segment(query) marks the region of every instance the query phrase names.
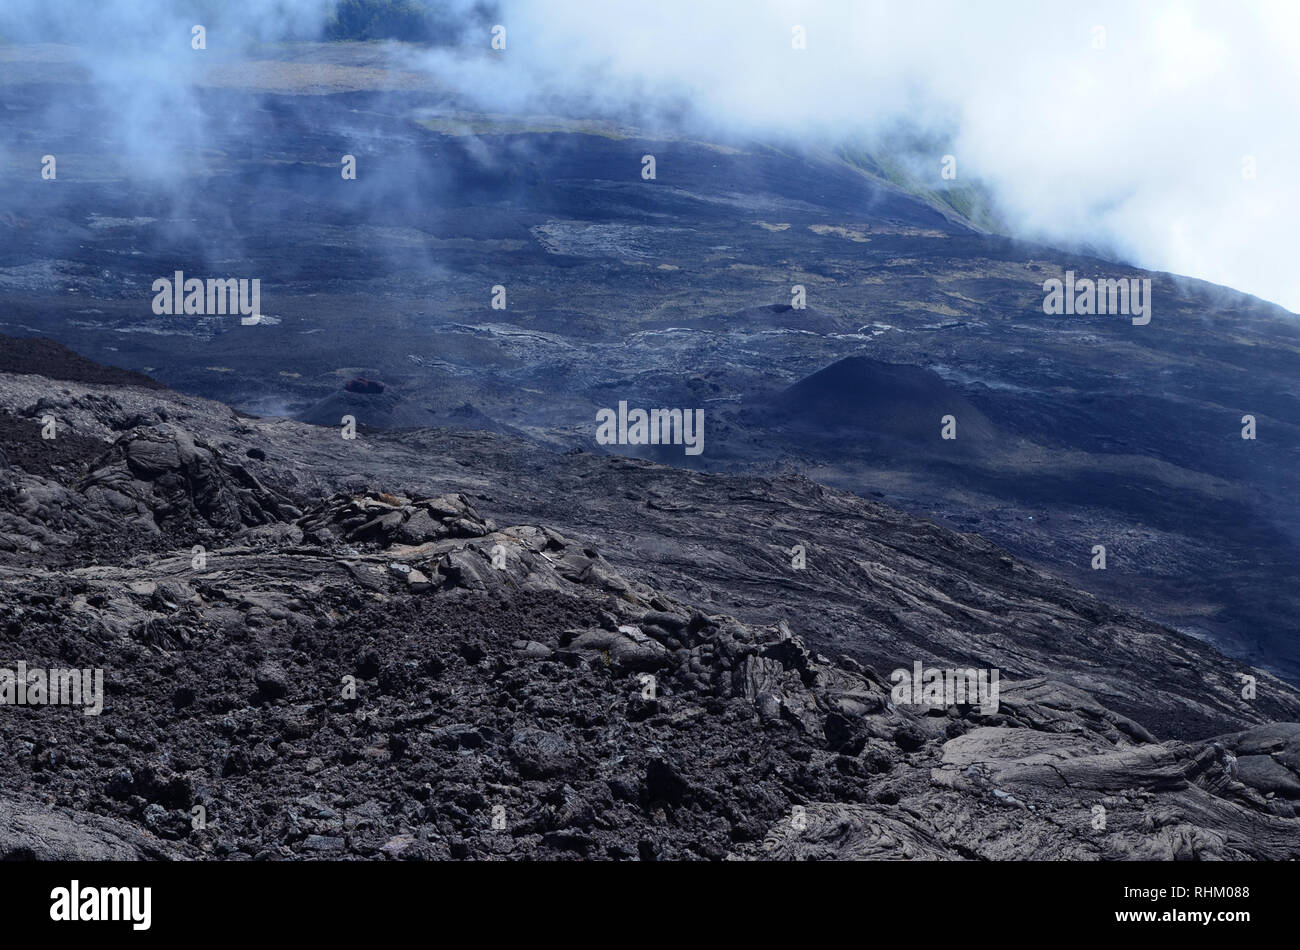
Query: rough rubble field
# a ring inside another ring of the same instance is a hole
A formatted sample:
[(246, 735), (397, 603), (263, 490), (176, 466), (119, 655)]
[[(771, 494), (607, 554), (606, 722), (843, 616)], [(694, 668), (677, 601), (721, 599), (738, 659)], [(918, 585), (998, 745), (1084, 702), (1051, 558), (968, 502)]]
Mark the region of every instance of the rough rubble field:
[[(53, 858), (390, 859), (489, 858), (713, 859), (816, 858), (1294, 858), (1300, 855), (1300, 694), (1259, 670), (1257, 700), (1240, 699), (1236, 665), (1204, 644), (1099, 602), (1017, 562), (989, 544), (799, 479), (736, 479), (584, 454), (550, 456), (500, 436), (436, 430), (358, 433), (244, 416), (216, 403), (115, 381), (81, 381), (65, 366), (62, 379), (0, 373), (0, 654), (7, 665), (104, 669), (104, 711), (12, 706), (0, 722), (0, 856)], [(992, 716), (966, 705), (928, 711), (891, 702), (888, 672), (916, 661), (1001, 668), (1001, 708)], [(809, 570), (796, 575), (773, 554), (788, 516), (823, 525)], [(56, 418), (57, 438), (40, 439), (45, 416)]]

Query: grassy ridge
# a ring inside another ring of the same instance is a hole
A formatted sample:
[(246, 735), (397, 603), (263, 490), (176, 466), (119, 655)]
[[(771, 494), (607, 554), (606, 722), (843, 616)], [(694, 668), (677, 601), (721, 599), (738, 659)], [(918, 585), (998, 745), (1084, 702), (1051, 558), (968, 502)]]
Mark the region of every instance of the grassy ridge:
[[(977, 227), (994, 232), (1005, 232), (1005, 226), (993, 209), (992, 197), (982, 185), (958, 180), (941, 180), (939, 173), (940, 157), (950, 150), (941, 143), (893, 142), (882, 148), (870, 148), (859, 143), (839, 145), (833, 153), (845, 162), (934, 206), (954, 212)], [(933, 176), (919, 174), (921, 165), (933, 166)]]

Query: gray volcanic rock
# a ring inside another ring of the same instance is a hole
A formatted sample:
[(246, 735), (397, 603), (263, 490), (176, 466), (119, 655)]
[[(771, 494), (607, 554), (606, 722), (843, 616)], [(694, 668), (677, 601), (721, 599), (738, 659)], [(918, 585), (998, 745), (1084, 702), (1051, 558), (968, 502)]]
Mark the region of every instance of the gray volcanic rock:
[(7, 796), (0, 799), (0, 860), (87, 861), (169, 860), (179, 859), (183, 856), (177, 848), (126, 822), (93, 814), (73, 813), (66, 809), (52, 809)]
[[(0, 649), (32, 666), (99, 667), (109, 687), (100, 716), (71, 709), (9, 709), (0, 764), (0, 824), (11, 855), (229, 858), (973, 859), (1300, 858), (1300, 695), (1279, 680), (1223, 658), (1207, 645), (1105, 604), (1024, 566), (989, 544), (800, 479), (727, 478), (590, 455), (553, 455), (495, 436), (425, 430), (340, 440), (336, 430), (235, 416), (222, 406), (168, 392), (72, 383), (40, 396), (77, 436), (103, 447), (77, 467), (3, 470), (5, 530), (42, 548), (0, 550)], [(932, 708), (896, 703), (889, 671), (914, 663), (1002, 670), (997, 711), (960, 703)], [(40, 379), (0, 375), (0, 398), (18, 407), (32, 404)], [(38, 782), (58, 818), (33, 818), (24, 796)], [(808, 567), (792, 572), (785, 549), (797, 538), (812, 540)], [(1240, 672), (1256, 676), (1257, 700), (1240, 698)], [(132, 520), (150, 529), (151, 546), (136, 544)], [(146, 421), (122, 431), (112, 424), (127, 412)], [(18, 458), (29, 428), (8, 436)], [(189, 818), (197, 804), (209, 815), (204, 829)], [(196, 561), (188, 538), (206, 540)]]
[(119, 440), (98, 466), (77, 488), (100, 507), (111, 509), (154, 530), (173, 523), (200, 524), (212, 529), (228, 531), (245, 526), (263, 525), (296, 515), (298, 510), (263, 487), (240, 463), (216, 455), (209, 447), (178, 426), (168, 425), (133, 431)]

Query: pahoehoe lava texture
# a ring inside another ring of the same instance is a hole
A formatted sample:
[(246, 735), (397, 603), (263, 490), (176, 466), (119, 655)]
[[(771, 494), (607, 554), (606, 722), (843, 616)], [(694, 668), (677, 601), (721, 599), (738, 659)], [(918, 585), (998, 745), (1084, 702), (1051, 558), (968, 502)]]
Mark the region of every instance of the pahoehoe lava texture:
[[(215, 402), (145, 388), (0, 373), (0, 399), (9, 409), (0, 475), (0, 640), (6, 660), (48, 667), (103, 668), (107, 694), (99, 717), (70, 708), (9, 707), (0, 723), (0, 856), (275, 859), (1252, 858), (1300, 858), (1300, 694), (1258, 670), (1259, 699), (1239, 698), (1235, 665), (1204, 644), (1102, 603), (1019, 563), (992, 545), (801, 479), (730, 478), (587, 454), (553, 455), (500, 435), (454, 431), (368, 432), (349, 443), (334, 429), (240, 415)], [(1000, 667), (1001, 708), (990, 716), (961, 705), (929, 712), (891, 703), (888, 672), (913, 661)], [(783, 518), (819, 524), (815, 569), (788, 572)], [(66, 446), (57, 464), (25, 447), (50, 413)]]

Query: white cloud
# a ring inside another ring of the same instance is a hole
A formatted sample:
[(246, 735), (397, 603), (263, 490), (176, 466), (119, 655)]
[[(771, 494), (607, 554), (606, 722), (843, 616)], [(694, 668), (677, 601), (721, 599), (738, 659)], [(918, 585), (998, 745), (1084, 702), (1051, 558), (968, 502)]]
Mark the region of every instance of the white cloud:
[[(502, 16), (510, 31), (509, 66), (475, 75), (478, 94), (519, 107), (555, 99), (614, 110), (685, 98), (710, 124), (733, 131), (832, 137), (878, 128), (898, 118), (955, 128), (959, 169), (989, 182), (1020, 233), (1060, 243), (1089, 243), (1117, 248), (1142, 266), (1192, 275), (1242, 289), (1300, 311), (1300, 271), (1290, 261), (1300, 200), (1300, 180), (1291, 165), (1300, 141), (1300, 6), (1286, 1), (1247, 3), (1090, 3), (1086, 7), (1042, 2), (973, 3), (962, 0), (830, 0), (802, 3), (791, 0), (658, 0), (654, 3), (514, 0)], [(806, 28), (808, 50), (791, 50), (791, 30), (796, 23)], [(1254, 155), (1258, 177), (1243, 179), (1242, 158)], [(1105, 48), (1093, 48), (1094, 27), (1105, 28)]]
[[(816, 143), (885, 129), (900, 119), (951, 134), (961, 177), (977, 176), (990, 185), (1018, 234), (1060, 244), (1112, 247), (1141, 266), (1193, 275), (1253, 293), (1300, 312), (1300, 270), (1290, 262), (1300, 202), (1300, 178), (1293, 166), (1300, 149), (1300, 6), (1289, 0), (1226, 2), (1101, 0), (1084, 5), (1018, 0), (499, 0), (510, 41), (505, 57), (487, 55), (488, 33), (477, 56), (438, 51), (421, 58), (447, 82), (498, 110), (592, 111), (678, 122), (684, 103), (702, 130), (801, 137)], [(102, 104), (120, 116), (123, 146), (166, 164), (158, 130), (183, 139), (203, 136), (204, 122), (177, 133), (177, 119), (195, 112), (187, 91), (174, 81), (192, 60), (183, 41), (190, 21), (167, 0), (2, 0), (0, 35), (40, 40), (42, 31), (76, 25)], [(312, 36), (332, 8), (332, 0), (229, 0), (221, 5), (220, 20), (245, 37)], [(795, 24), (806, 28), (808, 49), (790, 48)], [(1244, 156), (1253, 156), (1256, 178), (1242, 178)], [(449, 8), (469, 12), (475, 0), (448, 0)], [(1105, 47), (1093, 48), (1096, 27), (1105, 28)]]

